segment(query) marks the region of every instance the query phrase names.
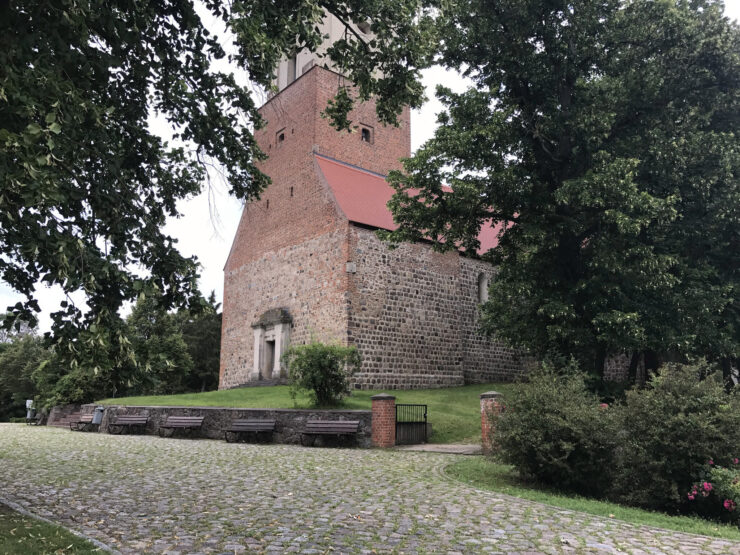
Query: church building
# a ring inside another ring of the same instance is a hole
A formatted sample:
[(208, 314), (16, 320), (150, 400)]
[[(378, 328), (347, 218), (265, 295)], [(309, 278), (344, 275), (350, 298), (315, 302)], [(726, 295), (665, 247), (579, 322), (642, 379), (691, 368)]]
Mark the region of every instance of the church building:
[[(281, 356), (290, 344), (302, 344), (315, 340), (356, 346), (362, 358), (361, 371), (353, 377), (357, 389), (404, 389), (438, 387), (511, 380), (524, 372), (526, 358), (477, 332), (478, 306), (486, 298), (493, 267), (473, 256), (457, 252), (437, 253), (427, 244), (404, 244), (391, 251), (376, 235), (376, 230), (396, 227), (386, 204), (394, 191), (384, 179), (390, 170), (401, 168), (400, 158), (410, 157), (410, 116), (408, 108), (401, 113), (399, 127), (380, 124), (372, 101), (356, 106), (350, 115), (354, 132), (336, 131), (320, 113), (346, 80), (342, 75), (318, 65), (316, 55), (304, 52), (280, 65), (277, 80), (278, 91), (260, 110), (268, 125), (255, 132), (256, 141), (269, 157), (260, 167), (273, 181), (258, 200), (247, 202), (225, 266), (220, 379), (221, 390), (259, 380), (274, 384), (287, 376)], [(488, 226), (480, 232), (481, 253), (496, 245), (496, 231)], [(330, 37), (341, 31), (339, 22), (329, 17), (324, 24)]]

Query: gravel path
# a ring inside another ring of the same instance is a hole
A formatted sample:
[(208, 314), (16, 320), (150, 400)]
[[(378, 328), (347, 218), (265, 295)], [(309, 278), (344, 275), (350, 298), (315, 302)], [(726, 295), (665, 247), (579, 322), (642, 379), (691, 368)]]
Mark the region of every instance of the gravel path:
[(213, 441), (76, 433), (53, 428), (0, 425), (0, 497), (101, 541), (124, 553), (325, 553), (488, 553), (626, 552), (631, 553), (740, 553), (740, 543), (641, 527), (474, 489), (445, 478), (440, 469), (457, 458), (453, 455), (376, 450), (318, 449), (276, 445), (260, 446)]

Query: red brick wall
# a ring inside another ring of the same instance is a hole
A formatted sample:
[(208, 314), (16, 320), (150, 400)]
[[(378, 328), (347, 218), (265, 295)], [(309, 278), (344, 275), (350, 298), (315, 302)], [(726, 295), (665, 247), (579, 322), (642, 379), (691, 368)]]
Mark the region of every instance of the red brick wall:
[(395, 397), (383, 394), (372, 397), (372, 444), (374, 447), (387, 448), (394, 446), (396, 439), (395, 420), (396, 416), (395, 407)]
[[(320, 113), (346, 79), (335, 73), (315, 67), (308, 75), (315, 78), (317, 87), (316, 98), (317, 105), (315, 126), (316, 134), (314, 142), (318, 147), (317, 152), (322, 154), (384, 175), (394, 169), (401, 169), (400, 159), (410, 157), (410, 111), (406, 107), (399, 117), (399, 126), (386, 126), (379, 123), (376, 113), (376, 105), (373, 100), (357, 105), (349, 115), (352, 125), (357, 127), (352, 133), (336, 131), (330, 124), (328, 119), (321, 117)], [(362, 124), (372, 129), (372, 143), (362, 141), (360, 129)]]

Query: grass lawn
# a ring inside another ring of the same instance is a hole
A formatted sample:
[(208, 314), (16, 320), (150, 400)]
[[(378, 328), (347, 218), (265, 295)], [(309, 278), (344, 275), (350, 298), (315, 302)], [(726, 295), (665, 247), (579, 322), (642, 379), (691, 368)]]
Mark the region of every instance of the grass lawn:
[(675, 516), (620, 505), (613, 503), (576, 496), (538, 488), (522, 481), (511, 466), (493, 462), (483, 457), (470, 457), (447, 467), (446, 473), (453, 478), (481, 489), (485, 489), (568, 509), (620, 520), (630, 523), (734, 540), (740, 540), (740, 531), (738, 527), (709, 521), (695, 517)]
[[(443, 389), (435, 389), (404, 391), (356, 390), (345, 401), (341, 408), (352, 409), (370, 409), (371, 403), (370, 396), (383, 392), (395, 395), (397, 403), (428, 404), (428, 420), (432, 425), (433, 432), (430, 443), (480, 443), (480, 393), (492, 390), (500, 391), (504, 395), (518, 385), (512, 384), (482, 384)], [(271, 387), (252, 387), (192, 394), (134, 397), (101, 400), (101, 404), (141, 405), (150, 406), (212, 406), (250, 408), (310, 408), (308, 396), (299, 396), (294, 403), (289, 394), (289, 386), (273, 386)]]
[(61, 527), (49, 524), (21, 514), (0, 503), (0, 553), (11, 555), (34, 555), (51, 553), (58, 554), (78, 554), (101, 553), (102, 551), (90, 543), (74, 535)]

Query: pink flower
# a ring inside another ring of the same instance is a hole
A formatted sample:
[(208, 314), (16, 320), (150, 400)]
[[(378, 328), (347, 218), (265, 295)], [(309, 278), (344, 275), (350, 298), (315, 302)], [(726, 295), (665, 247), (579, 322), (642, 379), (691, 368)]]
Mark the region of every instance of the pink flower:
[(730, 499), (726, 499), (723, 504), (725, 509), (729, 511), (733, 511), (736, 507), (736, 503), (732, 500)]
[(704, 482), (702, 485), (703, 489), (707, 492), (712, 491), (713, 487), (711, 483), (707, 482)]
[(702, 491), (701, 495), (704, 497), (708, 497), (709, 496), (709, 492), (707, 491)]
[(601, 409), (606, 409), (610, 406), (606, 403), (600, 403), (600, 405), (599, 405)]
[(695, 499), (695, 495), (691, 493), (688, 494), (688, 499), (692, 501)]
[(736, 458), (734, 458), (732, 462), (734, 463), (732, 464), (738, 464), (740, 461), (740, 459)]
[(714, 465), (714, 463), (713, 459), (710, 458), (708, 461), (709, 466), (710, 465)]

